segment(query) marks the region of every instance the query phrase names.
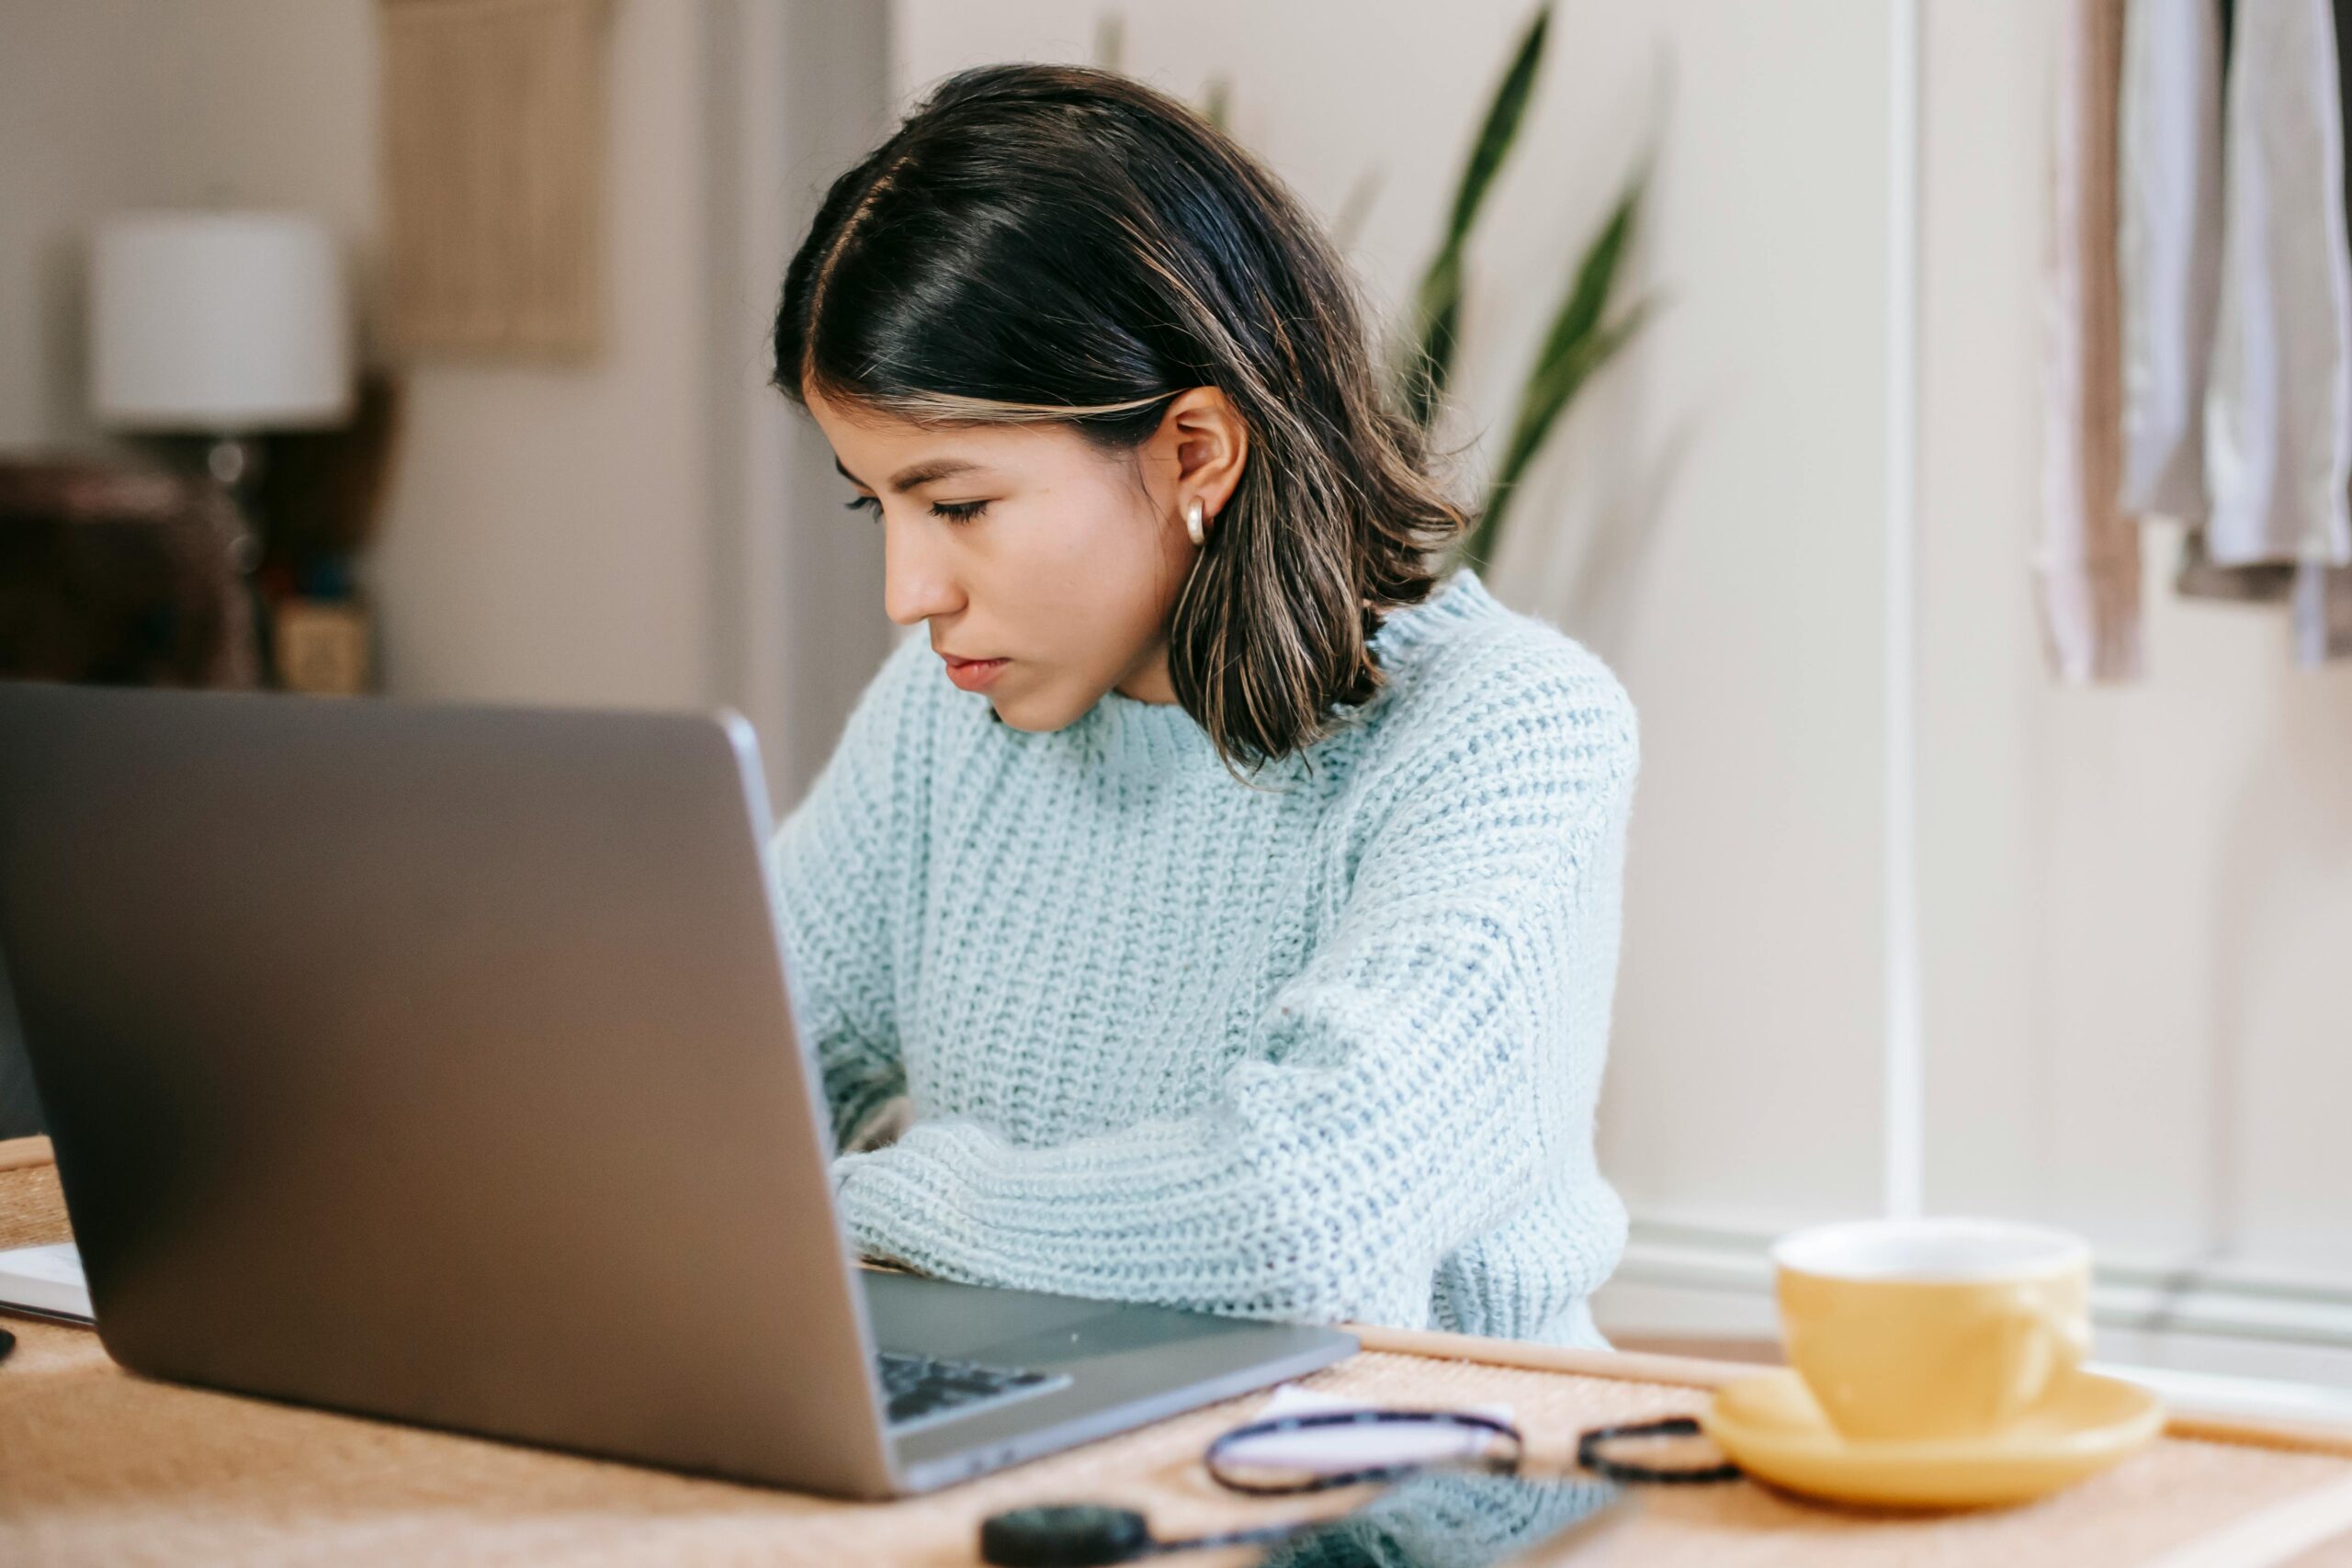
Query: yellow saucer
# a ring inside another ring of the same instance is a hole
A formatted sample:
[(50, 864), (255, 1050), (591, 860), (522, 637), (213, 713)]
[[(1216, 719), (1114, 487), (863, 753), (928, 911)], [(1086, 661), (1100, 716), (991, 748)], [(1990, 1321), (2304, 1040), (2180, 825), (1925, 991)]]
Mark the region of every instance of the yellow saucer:
[(2107, 1468), (2150, 1441), (2163, 1427), (2164, 1413), (2157, 1397), (2137, 1385), (2080, 1371), (2065, 1375), (2008, 1429), (1986, 1438), (1860, 1442), (1846, 1439), (1831, 1428), (1809, 1391), (1793, 1371), (1780, 1370), (1725, 1385), (1700, 1418), (1705, 1432), (1749, 1475), (1796, 1493), (1843, 1502), (1898, 1507), (1966, 1507), (2020, 1503), (2047, 1495)]

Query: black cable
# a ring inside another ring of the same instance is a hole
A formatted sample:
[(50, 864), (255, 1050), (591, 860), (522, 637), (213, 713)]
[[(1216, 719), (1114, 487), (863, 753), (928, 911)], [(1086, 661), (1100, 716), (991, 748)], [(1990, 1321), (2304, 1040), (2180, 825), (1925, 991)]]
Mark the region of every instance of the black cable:
[(1160, 1553), (1277, 1541), (1326, 1522), (1270, 1526), (1174, 1540), (1153, 1538), (1145, 1517), (1134, 1510), (1092, 1505), (1050, 1505), (1018, 1508), (989, 1517), (980, 1526), (979, 1551), (982, 1562), (1003, 1568), (1101, 1568)]

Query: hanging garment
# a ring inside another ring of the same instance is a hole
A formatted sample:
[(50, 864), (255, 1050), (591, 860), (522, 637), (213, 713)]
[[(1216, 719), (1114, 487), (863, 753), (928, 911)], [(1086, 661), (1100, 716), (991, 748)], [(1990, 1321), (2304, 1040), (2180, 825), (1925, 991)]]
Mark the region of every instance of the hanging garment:
[(2267, 0), (2239, 7), (2233, 20), (2223, 101), (2221, 289), (2205, 422), (2205, 462), (2210, 497), (2204, 549), (2214, 563), (2233, 565), (2320, 559), (2352, 562), (2352, 250), (2346, 249), (2342, 116), (2331, 0)]
[(2215, 0), (2127, 0), (2119, 100), (2117, 264), (2120, 316), (2123, 455), (2120, 509), (2132, 516), (2161, 515), (2194, 527), (2205, 522), (2204, 407), (2220, 291), (2222, 220), (2221, 130), (2222, 17)]
[(2119, 103), (2119, 283), (2122, 327), (2124, 472), (2119, 503), (2127, 513), (2172, 517), (2185, 525), (2176, 591), (2185, 597), (2291, 604), (2297, 660), (2307, 664), (2352, 652), (2352, 570), (2330, 565), (2347, 556), (2346, 468), (2352, 462), (2352, 252), (2346, 251), (2342, 51), (2352, 38), (2331, 13), (2352, 12), (2352, 0), (2273, 0), (2243, 8), (2223, 0), (2128, 0)]
[(2298, 662), (2310, 667), (2332, 660), (2352, 658), (2352, 565), (2336, 565), (2307, 559), (2297, 565), (2292, 601), (2295, 653)]
[(2352, 480), (2352, 245), (2347, 247), (2345, 112), (2337, 0), (2268, 0), (2245, 6), (2224, 2), (2220, 10), (2223, 39), (2222, 281), (2211, 380), (2206, 390), (2205, 456), (2211, 501), (2202, 537), (2187, 541), (2176, 585), (2184, 596), (2283, 600), (2291, 605), (2295, 658), (2305, 666), (2352, 653), (2352, 519), (2347, 519), (2347, 482)]
[(2059, 676), (2072, 682), (2135, 679), (2141, 669), (2141, 559), (2138, 524), (2119, 506), (2122, 470), (2122, 402), (2117, 263), (2118, 103), (2121, 75), (2124, 0), (2067, 0), (2059, 53), (2051, 186), (2052, 220), (2044, 268), (2045, 351), (2042, 535), (2035, 560), (2046, 655)]
[[(2352, 566), (2340, 556), (2327, 562), (2306, 559), (2299, 563), (2294, 604), (2295, 642), (2298, 660), (2309, 666), (2331, 659), (2352, 658)], [(2339, 135), (2339, 161), (2344, 170), (2338, 191), (2344, 201), (2347, 243), (2352, 243), (2352, 0), (2334, 0), (2332, 22), (2335, 35)]]

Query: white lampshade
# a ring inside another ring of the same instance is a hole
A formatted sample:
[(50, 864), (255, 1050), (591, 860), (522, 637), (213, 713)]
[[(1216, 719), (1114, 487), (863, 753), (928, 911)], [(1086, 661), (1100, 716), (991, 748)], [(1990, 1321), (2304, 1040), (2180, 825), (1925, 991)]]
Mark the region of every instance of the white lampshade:
[(296, 213), (156, 211), (118, 214), (102, 221), (94, 244), (90, 302), (93, 412), (106, 424), (130, 429), (239, 435), (270, 429), (339, 424), (352, 412), (351, 334), (338, 250), (324, 224)]

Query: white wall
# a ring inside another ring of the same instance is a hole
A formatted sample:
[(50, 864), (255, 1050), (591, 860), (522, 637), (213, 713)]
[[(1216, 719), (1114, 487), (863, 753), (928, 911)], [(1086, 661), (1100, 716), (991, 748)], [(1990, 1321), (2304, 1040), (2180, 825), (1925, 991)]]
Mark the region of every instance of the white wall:
[(130, 0), (62, 6), (39, 0), (0, 0), (0, 448), (21, 450), (68, 446), (87, 438), (82, 344), (84, 238), (96, 220), (116, 208), (168, 199), (175, 185), (172, 128), (188, 116), (171, 50), (150, 46), (153, 8)]

